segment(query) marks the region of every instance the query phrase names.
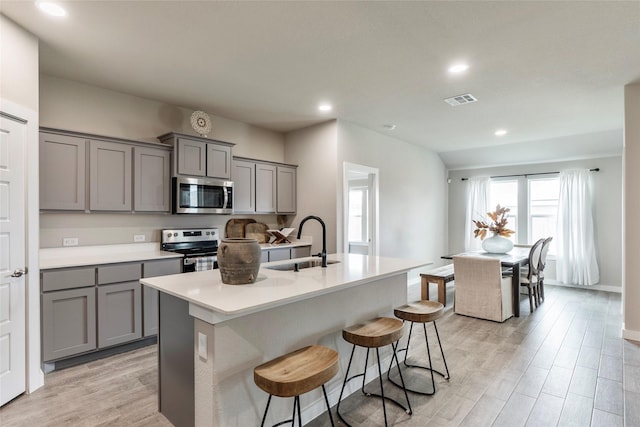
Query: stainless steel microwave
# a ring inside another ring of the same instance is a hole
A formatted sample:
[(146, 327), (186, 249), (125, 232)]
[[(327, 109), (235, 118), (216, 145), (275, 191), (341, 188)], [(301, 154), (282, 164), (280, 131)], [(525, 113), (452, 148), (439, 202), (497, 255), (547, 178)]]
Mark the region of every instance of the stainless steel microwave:
[(179, 214), (231, 214), (233, 211), (233, 182), (229, 181), (207, 178), (179, 176), (172, 179), (172, 212)]

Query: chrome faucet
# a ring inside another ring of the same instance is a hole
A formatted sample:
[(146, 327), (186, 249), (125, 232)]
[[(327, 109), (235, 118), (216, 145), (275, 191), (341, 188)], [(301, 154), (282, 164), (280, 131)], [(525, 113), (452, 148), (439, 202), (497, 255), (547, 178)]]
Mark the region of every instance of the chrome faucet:
[(300, 239), (304, 223), (308, 220), (313, 219), (317, 220), (321, 224), (322, 228), (322, 252), (313, 256), (320, 256), (322, 260), (321, 267), (327, 267), (327, 262), (326, 239), (326, 225), (320, 217), (316, 216), (308, 216), (301, 220), (298, 231), (297, 238)]

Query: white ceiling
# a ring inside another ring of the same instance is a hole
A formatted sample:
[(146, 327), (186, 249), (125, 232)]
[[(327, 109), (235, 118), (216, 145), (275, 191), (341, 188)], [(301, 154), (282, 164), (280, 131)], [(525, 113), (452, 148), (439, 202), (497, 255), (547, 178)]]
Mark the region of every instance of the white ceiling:
[[(623, 118), (623, 85), (640, 81), (640, 1), (531, 1), (353, 2), (86, 1), (61, 2), (70, 14), (62, 20), (43, 16), (30, 1), (1, 0), (0, 12), (40, 38), (41, 72), (213, 114), (284, 132), (334, 118), (346, 120), (437, 151), (451, 167), (477, 162), (478, 148), (501, 154), (500, 163), (528, 161), (521, 147), (565, 144), (564, 151), (580, 156), (621, 151)], [(442, 99), (469, 92), (480, 100), (476, 103), (451, 108)], [(448, 75), (447, 66), (456, 61), (467, 61), (471, 68), (463, 75)], [(322, 114), (315, 109), (320, 100), (333, 103), (333, 112)], [(500, 127), (510, 132), (500, 139), (492, 135)], [(385, 130), (384, 124), (396, 124), (394, 131)], [(550, 159), (558, 156), (545, 152)]]

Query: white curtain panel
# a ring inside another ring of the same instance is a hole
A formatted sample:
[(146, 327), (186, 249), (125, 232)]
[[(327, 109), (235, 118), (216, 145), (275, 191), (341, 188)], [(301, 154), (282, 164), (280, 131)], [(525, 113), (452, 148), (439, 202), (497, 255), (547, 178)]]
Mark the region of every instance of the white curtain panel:
[(557, 269), (557, 278), (561, 283), (579, 285), (592, 285), (599, 282), (599, 271), (596, 258), (591, 194), (590, 185), (591, 174), (587, 168), (583, 170), (569, 170), (560, 173), (560, 189), (558, 209), (556, 271)]
[(465, 251), (480, 250), (481, 246), (482, 240), (474, 237), (473, 233), (475, 226), (471, 220), (485, 219), (488, 211), (489, 213), (490, 187), (489, 185), (490, 177), (474, 177), (468, 179), (467, 188), (467, 202), (466, 211), (465, 234)]

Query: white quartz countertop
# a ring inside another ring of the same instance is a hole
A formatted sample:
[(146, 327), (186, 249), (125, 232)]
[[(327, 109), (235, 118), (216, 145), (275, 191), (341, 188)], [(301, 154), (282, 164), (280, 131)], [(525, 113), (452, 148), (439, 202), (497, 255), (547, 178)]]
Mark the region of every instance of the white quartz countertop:
[[(254, 284), (240, 285), (227, 285), (222, 283), (219, 269), (143, 279), (142, 283), (206, 309), (224, 315), (238, 316), (263, 310), (333, 292), (402, 273), (430, 264), (430, 262), (386, 257), (375, 257), (353, 254), (335, 254), (327, 256), (329, 261), (340, 261), (329, 265), (325, 268), (317, 267), (302, 269), (298, 272), (273, 270), (266, 267), (281, 264), (288, 264), (295, 261), (290, 260), (261, 264), (257, 280)], [(300, 261), (319, 258), (314, 256), (295, 260)]]
[(173, 258), (180, 258), (183, 256), (177, 253), (161, 251), (159, 248), (159, 243), (146, 243), (126, 244), (95, 246), (81, 246), (58, 248), (48, 248), (40, 249), (39, 254), (39, 265), (40, 269), (49, 269), (82, 266), (116, 263), (166, 259)]

